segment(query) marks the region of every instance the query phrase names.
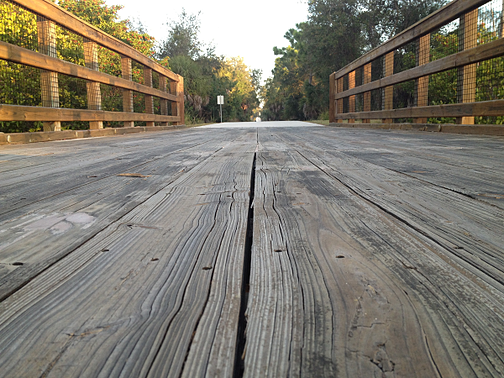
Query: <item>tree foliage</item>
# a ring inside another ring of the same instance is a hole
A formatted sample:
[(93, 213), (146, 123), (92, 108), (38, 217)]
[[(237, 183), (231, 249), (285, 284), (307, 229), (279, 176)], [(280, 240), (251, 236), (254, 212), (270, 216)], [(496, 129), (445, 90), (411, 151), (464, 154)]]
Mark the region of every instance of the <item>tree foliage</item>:
[(219, 120), (219, 109), (216, 103), (217, 95), (224, 95), (226, 99), (223, 109), (223, 120), (228, 121), (250, 121), (259, 105), (258, 95), (260, 78), (260, 72), (256, 70), (250, 70), (245, 64), (242, 58), (227, 58), (215, 55), (213, 46), (206, 46), (199, 38), (200, 25), (199, 14), (188, 14), (184, 9), (176, 22), (171, 20), (167, 39), (161, 43), (158, 52), (158, 58), (168, 61), (172, 70), (184, 77), (185, 104), (186, 120), (191, 123), (209, 122)]
[(162, 42), (159, 52), (159, 58), (170, 57), (185, 56), (192, 59), (196, 59), (201, 55), (203, 45), (199, 39), (200, 24), (201, 25), (199, 18), (200, 13), (196, 14), (188, 14), (183, 7), (183, 9), (178, 20), (169, 22), (168, 38)]
[(264, 96), (265, 102), (263, 117), (267, 119), (310, 119), (320, 117), (327, 118), (329, 98), (328, 78), (331, 73), (337, 71), (366, 52), (382, 43), (397, 33), (420, 20), (445, 3), (445, 0), (308, 0), (308, 22), (298, 24), (284, 35), (290, 45), (286, 48), (273, 48), (277, 56), (272, 78), (267, 80)]

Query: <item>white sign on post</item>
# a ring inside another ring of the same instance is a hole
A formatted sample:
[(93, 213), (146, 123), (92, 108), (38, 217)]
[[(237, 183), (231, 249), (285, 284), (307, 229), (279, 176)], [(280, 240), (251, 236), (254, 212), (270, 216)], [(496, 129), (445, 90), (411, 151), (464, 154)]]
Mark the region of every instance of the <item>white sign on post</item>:
[(224, 103), (224, 96), (222, 95), (218, 95), (217, 98), (217, 104), (220, 105), (220, 112), (221, 124), (222, 122), (222, 106)]

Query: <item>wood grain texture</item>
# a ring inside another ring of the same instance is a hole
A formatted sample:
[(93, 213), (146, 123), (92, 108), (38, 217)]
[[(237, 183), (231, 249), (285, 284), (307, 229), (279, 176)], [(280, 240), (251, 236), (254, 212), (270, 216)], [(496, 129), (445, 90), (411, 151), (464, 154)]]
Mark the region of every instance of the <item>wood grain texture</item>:
[[(328, 136), (326, 130), (306, 135), (292, 131), (260, 133), (257, 172), (250, 300), (248, 310), (245, 376), (447, 376), (500, 376), (504, 370), (501, 335), (504, 330), (504, 302), (502, 281), (503, 209), (455, 192), (463, 185), (476, 189), (481, 182), (466, 182), (464, 163), (470, 159), (479, 166), (488, 164), (488, 176), (499, 176), (498, 156), (476, 158), (471, 153), (459, 162), (454, 155), (450, 160), (452, 188), (443, 188), (440, 176), (431, 176), (429, 181), (381, 167), (372, 156), (363, 161), (360, 156), (377, 151), (413, 155), (419, 177), (423, 159), (417, 143), (427, 141), (433, 155), (439, 149), (440, 160), (475, 140), (436, 138), (404, 137), (377, 132), (378, 141), (372, 139), (373, 133), (357, 139), (357, 133), (333, 131), (334, 139)], [(503, 140), (482, 140), (478, 141), (494, 153)], [(403, 140), (412, 143), (407, 151), (395, 146), (395, 139), (404, 149)], [(499, 178), (496, 187), (504, 188)]]
[(182, 116), (169, 116), (143, 113), (123, 112), (88, 110), (75, 109), (55, 108), (38, 107), (11, 105), (0, 105), (0, 121), (51, 121), (55, 120), (71, 122), (74, 121), (130, 121), (163, 122), (174, 122), (180, 125)]
[[(102, 377), (217, 377), (501, 377), (504, 373), (504, 197), (503, 138), (343, 128), (326, 128), (290, 122), (228, 125), (163, 133), (0, 147), (0, 369), (2, 377)], [(254, 237), (250, 247), (245, 240)]]
[[(461, 117), (474, 115), (475, 116), (499, 116), (504, 114), (504, 100), (493, 100), (489, 101), (485, 101), (468, 103), (436, 105), (437, 106), (413, 107), (387, 110), (363, 112), (336, 114), (335, 119), (355, 119), (368, 118), (372, 119), (389, 118), (408, 118), (431, 117)], [(485, 125), (480, 126), (485, 127)]]

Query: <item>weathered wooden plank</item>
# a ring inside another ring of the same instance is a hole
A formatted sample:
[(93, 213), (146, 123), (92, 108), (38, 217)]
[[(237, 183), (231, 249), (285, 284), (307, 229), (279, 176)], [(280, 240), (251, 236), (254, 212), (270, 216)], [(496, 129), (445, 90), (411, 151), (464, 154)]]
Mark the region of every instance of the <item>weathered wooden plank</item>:
[[(372, 139), (357, 137), (357, 132), (347, 135), (347, 140), (329, 139), (326, 132), (304, 135), (294, 130), (280, 134), (268, 132), (258, 135), (262, 148), (258, 154), (258, 183), (255, 192), (264, 194), (255, 198), (255, 228), (266, 241), (256, 241), (253, 251), (245, 365), (245, 375), (283, 375), (288, 372), (308, 376), (332, 376), (335, 364), (341, 376), (437, 376), (500, 376), (504, 370), (503, 345), (499, 336), (504, 330), (503, 285), (499, 282), (504, 265), (502, 261), (502, 210), (409, 177), (393, 177), (395, 173), (357, 159), (349, 159), (337, 149), (349, 149), (348, 140), (355, 144), (355, 148), (393, 148), (390, 143), (375, 143)], [(310, 293), (321, 286), (316, 280), (321, 274), (325, 296), (313, 301)], [(328, 313), (333, 313), (332, 331), (334, 339), (331, 345), (325, 320)], [(369, 272), (354, 262), (371, 263)], [(411, 338), (417, 328), (423, 336), (419, 339)], [(312, 327), (319, 332), (307, 332), (306, 327)], [(356, 294), (357, 282), (364, 286)], [(314, 269), (319, 275), (308, 274)]]
[(374, 119), (383, 118), (412, 118), (435, 117), (458, 117), (474, 115), (475, 116), (499, 116), (504, 114), (504, 100), (494, 100), (490, 101), (485, 101), (460, 104), (449, 104), (424, 107), (413, 107), (397, 109), (365, 112), (336, 114), (336, 119), (347, 119), (351, 118), (355, 119), (366, 118)]
[(502, 143), (502, 138), (451, 136), (447, 135), (407, 133), (391, 134), (387, 132), (366, 130), (367, 140), (357, 138), (358, 133), (363, 132), (347, 130), (337, 130), (337, 140), (330, 138), (326, 142), (327, 132), (317, 133), (317, 146), (326, 149), (334, 149), (335, 145), (342, 151), (350, 155), (366, 161), (419, 179), (440, 187), (491, 203), (504, 209), (504, 168), (499, 163), (504, 157), (500, 147)]
[[(235, 360), (238, 341), (245, 341), (243, 376), (419, 376), (502, 376), (504, 369), (504, 346), (500, 336), (504, 331), (503, 248), (503, 208), (470, 198), (480, 187), (502, 192), (504, 176), (502, 138), (493, 138), (332, 128), (270, 128), (266, 123), (239, 128), (190, 129), (155, 138), (149, 135), (0, 148), (0, 200), (33, 193), (27, 205), (17, 205), (0, 217), (0, 255), (11, 247), (11, 257), (44, 255), (87, 234), (63, 257), (48, 264), (0, 303), (0, 364), (3, 376), (240, 376)], [(239, 313), (246, 298), (242, 298), (246, 229), (249, 215), (250, 177), (254, 152), (257, 156), (253, 210), (253, 239), (245, 335), (239, 333)], [(58, 233), (35, 229), (40, 220), (51, 228)], [(32, 264), (5, 268), (20, 272)], [(5, 240), (19, 248), (1, 245)], [(50, 196), (57, 187), (62, 194)], [(73, 220), (73, 229), (64, 229)]]
[[(172, 138), (172, 146), (167, 148), (166, 141), (144, 138), (145, 144), (140, 139), (128, 142), (114, 141), (94, 149), (73, 155), (71, 147), (65, 157), (56, 155), (45, 165), (35, 165), (2, 174), (5, 179), (0, 186), (0, 195), (3, 204), (0, 217), (0, 225), (4, 228), (0, 245), (0, 297), (3, 298), (20, 287), (56, 261), (62, 258), (110, 224), (129, 212), (159, 190), (209, 156), (222, 145), (222, 141), (216, 138), (204, 141), (194, 134), (191, 142)], [(38, 250), (29, 246), (34, 237), (37, 241)], [(134, 172), (138, 177), (117, 176)], [(60, 158), (62, 164), (54, 165), (54, 158)], [(171, 165), (165, 166), (164, 159), (171, 159)], [(139, 149), (143, 150), (149, 146), (142, 156), (138, 154)], [(110, 149), (120, 151), (117, 153), (109, 153)]]
[[(240, 306), (244, 247), (249, 199), (249, 184), (253, 152), (256, 146), (253, 132), (240, 132), (241, 138), (232, 145), (222, 142), (222, 134), (216, 134), (223, 148), (165, 187), (36, 278), (0, 304), (1, 363), (4, 376), (40, 375), (95, 376), (102, 374), (109, 376), (179, 376), (185, 368), (199, 375), (232, 376)], [(36, 335), (37, 340), (46, 340), (44, 349), (33, 348), (29, 335)], [(26, 344), (10, 337), (14, 334), (25, 334)], [(13, 341), (17, 350), (11, 349)]]
[[(372, 376), (379, 373), (403, 376), (434, 376), (435, 371), (424, 343), (415, 311), (398, 285), (388, 278), (385, 265), (373, 270), (368, 264), (365, 247), (360, 239), (354, 241), (345, 234), (353, 222), (347, 220), (347, 214), (337, 210), (341, 203), (352, 200), (351, 195), (332, 183), (323, 185), (327, 177), (307, 161), (290, 153), (291, 146), (265, 141), (260, 133), (261, 149), (258, 154), (256, 190), (254, 231), (255, 241), (252, 252), (251, 289), (248, 311), (247, 340), (245, 362), (245, 376)], [(418, 337), (402, 338), (400, 330)]]
[(35, 107), (11, 105), (0, 105), (0, 121), (48, 121), (56, 119), (63, 121), (88, 121), (92, 122), (101, 121), (135, 121), (158, 122), (175, 122), (181, 124), (181, 116), (170, 116), (151, 114), (140, 113), (122, 112), (87, 110), (75, 109), (55, 108)]

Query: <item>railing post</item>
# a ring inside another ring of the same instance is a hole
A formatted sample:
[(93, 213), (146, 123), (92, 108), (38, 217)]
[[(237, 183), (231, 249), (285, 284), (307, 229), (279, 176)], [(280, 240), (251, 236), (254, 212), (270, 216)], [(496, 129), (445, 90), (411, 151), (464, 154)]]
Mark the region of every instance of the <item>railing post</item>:
[[(389, 86), (384, 88), (383, 93), (383, 110), (393, 110), (393, 86)], [(387, 77), (393, 75), (394, 61), (394, 51), (386, 54), (384, 64), (384, 77)], [(392, 119), (383, 119), (382, 122), (385, 123), (392, 123)]]
[[(154, 109), (153, 96), (149, 95), (144, 95), (145, 101), (145, 113), (150, 114), (154, 114)], [(147, 87), (152, 87), (152, 69), (145, 67), (144, 68), (144, 85), (149, 86)], [(149, 121), (145, 123), (148, 126), (155, 126), (155, 122), (151, 121)]]
[(171, 87), (171, 93), (176, 94), (178, 98), (176, 102), (172, 102), (172, 115), (180, 117), (180, 121), (176, 122), (175, 121), (175, 125), (185, 125), (184, 97), (184, 82), (182, 76), (178, 75), (178, 82), (173, 81), (170, 83)]
[[(363, 84), (367, 84), (371, 82), (371, 75), (372, 65), (373, 64), (369, 63), (364, 66), (363, 79)], [(371, 92), (368, 91), (363, 94), (364, 102), (363, 107), (364, 112), (368, 112), (371, 111)], [(363, 119), (362, 122), (364, 123), (368, 123), (371, 121), (368, 119)]]
[[(55, 23), (41, 16), (37, 16), (37, 24), (38, 38), (39, 52), (48, 56), (56, 58), (57, 57), (56, 46), (56, 38)], [(41, 69), (41, 88), (42, 106), (44, 107), (59, 108), (59, 92), (58, 73)], [(57, 121), (52, 122), (43, 122), (43, 131), (61, 131), (61, 122)]]
[[(94, 42), (84, 38), (84, 52), (85, 64), (87, 68), (97, 71), (99, 71), (98, 54), (98, 45)], [(94, 82), (87, 82), (86, 85), (87, 89), (87, 93), (88, 109), (95, 110), (99, 111), (102, 110), (101, 105), (101, 90), (100, 83)], [(103, 129), (103, 121), (93, 121), (89, 123), (91, 129)]]
[[(416, 102), (416, 106), (421, 107), (428, 106), (428, 98), (429, 76), (425, 76), (417, 79), (415, 84), (416, 84), (415, 92)], [(430, 62), (430, 33), (424, 36), (419, 38), (418, 43), (417, 66), (421, 66)], [(416, 123), (427, 123), (427, 118), (416, 118)]]
[(336, 121), (335, 114), (336, 116), (337, 109), (335, 97), (337, 90), (336, 84), (335, 73), (332, 73), (329, 78), (330, 84), (329, 88), (330, 92), (329, 95), (330, 99), (329, 108), (329, 123), (335, 123)]
[[(343, 77), (339, 77), (341, 78), (337, 79), (337, 93), (339, 93), (343, 92), (344, 85), (343, 81)], [(342, 114), (343, 112), (343, 100), (342, 98), (337, 100), (337, 113)], [(341, 119), (337, 119), (336, 123), (341, 123), (344, 121)]]
[[(475, 102), (476, 96), (476, 64), (471, 64), (458, 68), (457, 97), (458, 103), (466, 103)], [(459, 36), (459, 51), (466, 50), (477, 46), (477, 31), (478, 9), (476, 9), (463, 15), (460, 20), (460, 28), (462, 35)], [(474, 124), (474, 116), (467, 117), (457, 117), (456, 121), (459, 124)]]
[[(160, 109), (161, 115), (163, 115), (167, 116), (168, 114), (168, 100), (164, 99), (160, 99)], [(167, 90), (167, 78), (159, 73), (159, 89), (164, 92), (168, 91)], [(161, 126), (168, 126), (168, 122), (161, 122)]]
[[(348, 90), (355, 88), (355, 78), (356, 74), (355, 70), (349, 73), (349, 85)], [(355, 113), (356, 109), (355, 102), (355, 95), (349, 97), (349, 113)], [(352, 118), (349, 118), (348, 123), (354, 123), (356, 119)]]
[[(122, 78), (126, 80), (132, 81), (132, 59), (124, 56), (121, 56), (121, 60)], [(123, 112), (134, 112), (133, 101), (133, 91), (125, 89), (123, 89)], [(124, 121), (124, 127), (134, 127), (134, 121)]]

